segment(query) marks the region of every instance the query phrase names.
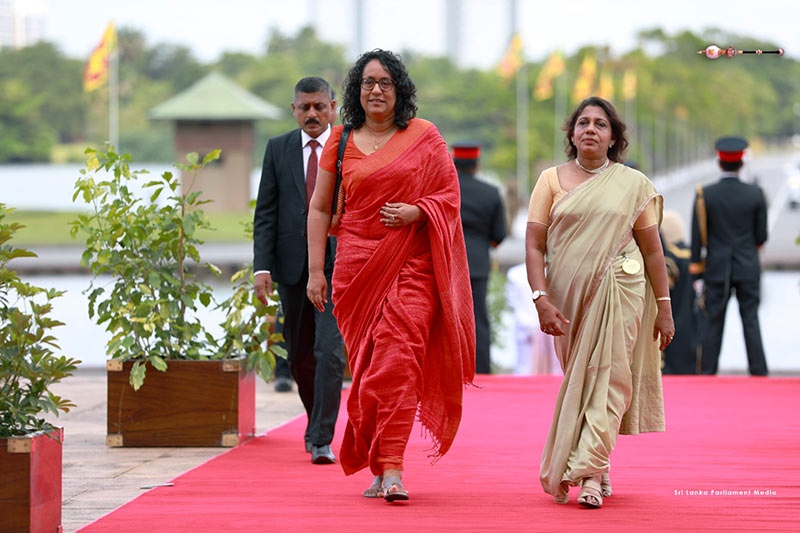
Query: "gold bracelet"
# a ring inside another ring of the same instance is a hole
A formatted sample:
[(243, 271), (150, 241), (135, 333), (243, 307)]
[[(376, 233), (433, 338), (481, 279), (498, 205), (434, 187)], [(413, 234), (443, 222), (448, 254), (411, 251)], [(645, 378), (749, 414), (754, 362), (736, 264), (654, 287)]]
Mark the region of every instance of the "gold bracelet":
[(671, 298), (668, 296), (664, 297), (658, 297), (654, 300), (658, 301), (656, 302), (661, 301), (671, 301)]

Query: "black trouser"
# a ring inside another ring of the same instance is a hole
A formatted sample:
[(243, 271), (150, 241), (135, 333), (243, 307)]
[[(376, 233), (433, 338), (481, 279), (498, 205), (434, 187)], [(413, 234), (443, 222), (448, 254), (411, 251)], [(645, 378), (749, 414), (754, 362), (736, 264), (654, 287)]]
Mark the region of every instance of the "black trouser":
[[(280, 357), (276, 357), (276, 362), (274, 372), (274, 376), (277, 378), (282, 378), (291, 379), (292, 377), (287, 358)], [(279, 308), (275, 318), (276, 318), (274, 333), (283, 333), (283, 323), (284, 317), (281, 309)], [(277, 344), (285, 349), (286, 349), (285, 341)]]
[(721, 346), (726, 311), (728, 302), (733, 291), (735, 291), (740, 311), (748, 360), (749, 371), (751, 375), (767, 375), (768, 371), (761, 336), (757, 310), (760, 302), (760, 281), (758, 279), (745, 281), (732, 281), (729, 285), (722, 282), (705, 282), (707, 319), (703, 340), (701, 374), (716, 374), (718, 369), (718, 362)]
[[(330, 299), (323, 312), (318, 311), (306, 296), (307, 273), (296, 285), (279, 284), (278, 289), (284, 315), (283, 330), (291, 373), (297, 385), (300, 397), (308, 416), (305, 440), (319, 446), (331, 444), (340, 403), (344, 368), (345, 364), (342, 351), (342, 339), (332, 312), (333, 305)], [(329, 295), (331, 281), (328, 276)]]
[(474, 312), (476, 328), (476, 373), (481, 374), (487, 374), (491, 373), (490, 347), (490, 328), (487, 304), (487, 291), (488, 279), (485, 278), (481, 279), (470, 278), (472, 290)]

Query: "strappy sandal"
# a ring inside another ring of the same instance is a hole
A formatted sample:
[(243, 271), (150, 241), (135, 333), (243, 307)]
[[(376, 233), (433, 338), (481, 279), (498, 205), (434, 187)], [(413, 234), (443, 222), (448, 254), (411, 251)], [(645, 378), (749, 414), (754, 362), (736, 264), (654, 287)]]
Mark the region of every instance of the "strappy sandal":
[(584, 478), (581, 490), (577, 500), (578, 504), (584, 507), (595, 509), (602, 507), (603, 497), (600, 484), (596, 479), (590, 477), (588, 478)]
[(378, 498), (382, 497), (382, 475), (374, 476), (374, 479), (370, 487), (362, 492), (362, 496), (369, 498)]
[(403, 486), (401, 480), (398, 476), (390, 475), (383, 478), (381, 491), (378, 495), (382, 495), (387, 502), (402, 501), (410, 500), (408, 493)]
[(608, 497), (612, 495), (612, 488), (610, 480), (610, 472), (603, 472), (600, 485), (603, 498), (604, 497)]

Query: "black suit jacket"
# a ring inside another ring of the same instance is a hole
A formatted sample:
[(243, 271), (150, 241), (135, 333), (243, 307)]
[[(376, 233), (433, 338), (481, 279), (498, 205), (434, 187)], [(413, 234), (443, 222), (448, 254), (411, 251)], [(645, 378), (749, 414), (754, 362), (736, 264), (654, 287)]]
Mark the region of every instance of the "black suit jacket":
[(459, 179), (461, 191), (461, 215), (466, 247), (470, 277), (474, 279), (487, 279), (490, 271), (490, 262), (489, 251), (491, 242), (499, 243), (506, 237), (506, 225), (503, 205), (497, 188), (475, 178), (472, 174), (459, 173)]
[[(703, 276), (706, 280), (719, 282), (756, 280), (760, 275), (760, 266), (757, 247), (767, 241), (767, 208), (763, 191), (758, 186), (741, 182), (738, 178), (728, 177), (703, 188), (707, 215), (707, 226), (706, 267)], [(699, 262), (701, 258), (700, 232), (695, 208), (692, 224), (692, 262)]]
[[(254, 271), (269, 270), (274, 281), (281, 284), (292, 285), (300, 283), (307, 274), (308, 253), (306, 227), (307, 216), (305, 178), (301, 140), (300, 128), (269, 140), (265, 152), (259, 189), (254, 217)], [(332, 272), (336, 243), (334, 238), (329, 238), (326, 249), (325, 270), (327, 276)]]

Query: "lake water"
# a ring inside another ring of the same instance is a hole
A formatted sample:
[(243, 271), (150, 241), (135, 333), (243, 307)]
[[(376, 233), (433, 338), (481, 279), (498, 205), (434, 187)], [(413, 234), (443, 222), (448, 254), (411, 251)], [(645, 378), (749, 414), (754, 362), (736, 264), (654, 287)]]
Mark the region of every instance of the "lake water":
[[(800, 372), (800, 342), (797, 335), (797, 312), (800, 307), (800, 272), (788, 271), (771, 271), (762, 274), (762, 303), (760, 309), (760, 317), (763, 340), (770, 370), (777, 372)], [(66, 276), (25, 276), (26, 280), (43, 287), (54, 287), (68, 291), (64, 296), (54, 301), (54, 317), (67, 324), (53, 330), (64, 353), (82, 360), (85, 367), (100, 367), (106, 365), (105, 345), (109, 337), (102, 327), (95, 324), (88, 318), (86, 297), (82, 293), (89, 285), (90, 277), (83, 275)], [(743, 337), (737, 302), (733, 298), (728, 310), (719, 367), (722, 372), (743, 372), (747, 369)], [(510, 314), (506, 314), (501, 330), (502, 346), (493, 346), (492, 351), (492, 360), (504, 368), (512, 369), (517, 356), (511, 334)], [(208, 324), (218, 324), (223, 319), (219, 313), (204, 309), (199, 315)], [(221, 300), (230, 295), (230, 289), (221, 283), (214, 286), (216, 297)]]
[[(74, 183), (80, 176), (80, 170), (86, 166), (77, 164), (36, 164), (0, 165), (0, 202), (17, 209), (70, 211), (83, 209), (82, 202), (73, 203)], [(166, 171), (178, 172), (173, 166), (162, 163), (142, 163), (132, 169), (147, 169), (151, 176), (159, 176)], [(251, 175), (251, 199), (256, 197), (260, 177), (260, 168), (255, 168)], [(142, 194), (142, 199), (150, 196)]]

